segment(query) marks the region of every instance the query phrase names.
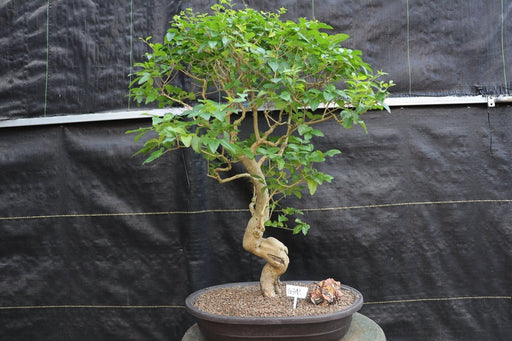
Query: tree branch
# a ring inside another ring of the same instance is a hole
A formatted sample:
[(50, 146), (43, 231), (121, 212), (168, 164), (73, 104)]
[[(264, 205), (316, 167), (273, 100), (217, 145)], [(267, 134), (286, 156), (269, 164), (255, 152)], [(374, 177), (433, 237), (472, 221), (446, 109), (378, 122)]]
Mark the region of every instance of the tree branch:
[(215, 179), (220, 183), (225, 183), (229, 182), (242, 178), (251, 178), (252, 176), (248, 173), (240, 173), (233, 176), (226, 178), (222, 178), (217, 172), (215, 175), (207, 174), (207, 176), (208, 176)]

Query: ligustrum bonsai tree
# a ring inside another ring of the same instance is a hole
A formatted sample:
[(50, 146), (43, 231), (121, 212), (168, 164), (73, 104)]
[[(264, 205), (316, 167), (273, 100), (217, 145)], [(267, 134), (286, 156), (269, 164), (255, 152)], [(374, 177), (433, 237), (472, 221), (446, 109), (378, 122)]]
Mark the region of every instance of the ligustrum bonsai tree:
[[(310, 194), (314, 194), (318, 185), (333, 180), (331, 176), (316, 169), (315, 165), (341, 152), (337, 150), (322, 151), (315, 148), (313, 140), (324, 135), (317, 125), (328, 121), (347, 129), (359, 124), (366, 129), (360, 115), (371, 109), (389, 109), (384, 102), (388, 87), (393, 84), (375, 81), (382, 73), (374, 74), (370, 66), (361, 60), (361, 52), (342, 47), (340, 43), (349, 37), (345, 34), (329, 34), (323, 31), (333, 28), (315, 20), (281, 21), (285, 8), (273, 13), (261, 12), (248, 8), (236, 10), (230, 0), (224, 0), (213, 6), (211, 14), (200, 14), (187, 10), (176, 16), (161, 43), (152, 42), (150, 37), (144, 40), (150, 48), (145, 61), (134, 65), (139, 68), (131, 85), (130, 95), (136, 102), (146, 104), (156, 101), (160, 107), (180, 106), (186, 109), (181, 115), (167, 114), (162, 117), (153, 117), (153, 126), (132, 131), (138, 133), (136, 140), (148, 132), (157, 133), (145, 141), (139, 153), (146, 154), (145, 163), (155, 160), (167, 152), (183, 148), (190, 148), (208, 161), (208, 175), (221, 183), (242, 179), (250, 180), (253, 190), (249, 207), (251, 215), (243, 237), (243, 248), (266, 261), (260, 279), (262, 294), (270, 298), (280, 293), (279, 277), (287, 270), (289, 262), (287, 246), (272, 237), (264, 238), (265, 228), (269, 226), (289, 229), (296, 233), (306, 234), (310, 226), (297, 217), (291, 225), (292, 217), (303, 214), (298, 208), (280, 206), (282, 199), (291, 195), (301, 198), (303, 190), (308, 189)], [(188, 86), (178, 86), (180, 81)]]

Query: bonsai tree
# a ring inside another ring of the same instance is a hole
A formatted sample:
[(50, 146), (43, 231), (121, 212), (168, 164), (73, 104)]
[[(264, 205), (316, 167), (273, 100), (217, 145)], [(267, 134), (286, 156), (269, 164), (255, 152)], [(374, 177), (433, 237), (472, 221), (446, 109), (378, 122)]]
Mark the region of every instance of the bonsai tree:
[(289, 262), (287, 247), (277, 239), (264, 236), (265, 229), (270, 226), (289, 229), (296, 233), (306, 234), (310, 226), (299, 218), (302, 212), (296, 208), (281, 206), (287, 196), (301, 197), (306, 188), (312, 196), (320, 184), (331, 181), (333, 177), (318, 170), (315, 165), (341, 152), (337, 150), (323, 151), (315, 148), (313, 142), (324, 135), (318, 124), (329, 121), (347, 129), (357, 124), (366, 129), (360, 116), (369, 110), (388, 108), (384, 102), (390, 83), (376, 82), (381, 73), (374, 74), (370, 66), (362, 60), (360, 51), (342, 47), (340, 43), (349, 37), (345, 34), (329, 34), (323, 31), (333, 29), (329, 25), (313, 20), (284, 21), (279, 18), (286, 10), (281, 9), (274, 13), (261, 12), (248, 8), (236, 9), (229, 0), (224, 0), (213, 6), (211, 14), (198, 14), (189, 9), (175, 17), (162, 42), (152, 42), (151, 37), (143, 40), (150, 48), (145, 61), (134, 65), (139, 68), (131, 85), (130, 95), (137, 103), (148, 104), (156, 101), (159, 107), (180, 106), (186, 108), (182, 115), (167, 114), (162, 117), (153, 117), (153, 126), (132, 131), (138, 133), (136, 140), (148, 132), (154, 132), (138, 152), (146, 155), (145, 163), (150, 162), (173, 150), (189, 147), (208, 161), (208, 176), (222, 183), (243, 179), (251, 182), (253, 190), (249, 206), (251, 215), (243, 237), (243, 248), (266, 261), (260, 279), (262, 294), (270, 298), (280, 293), (280, 277), (287, 269)]

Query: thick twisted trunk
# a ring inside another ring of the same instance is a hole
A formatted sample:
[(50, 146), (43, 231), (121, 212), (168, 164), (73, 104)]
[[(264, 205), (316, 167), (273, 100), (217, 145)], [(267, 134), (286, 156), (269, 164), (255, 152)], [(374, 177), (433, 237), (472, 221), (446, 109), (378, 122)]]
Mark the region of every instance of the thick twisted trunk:
[(255, 160), (244, 157), (240, 160), (251, 175), (256, 175), (260, 178), (252, 178), (254, 193), (253, 199), (250, 206), (250, 210), (252, 215), (247, 225), (243, 240), (243, 245), (244, 249), (261, 258), (265, 259), (267, 262), (263, 268), (260, 279), (262, 294), (267, 297), (273, 297), (280, 294), (281, 288), (279, 278), (287, 269), (289, 262), (287, 247), (274, 237), (263, 238), (265, 227), (265, 222), (270, 219), (269, 202), (269, 193), (265, 186), (264, 175), (261, 170), (261, 168)]

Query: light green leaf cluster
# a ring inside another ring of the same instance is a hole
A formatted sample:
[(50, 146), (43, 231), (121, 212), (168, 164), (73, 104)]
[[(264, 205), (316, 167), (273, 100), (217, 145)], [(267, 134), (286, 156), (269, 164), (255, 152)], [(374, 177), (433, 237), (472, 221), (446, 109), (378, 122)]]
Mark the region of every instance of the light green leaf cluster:
[[(162, 118), (154, 118), (152, 127), (137, 130), (137, 139), (149, 132), (153, 133), (139, 152), (147, 156), (146, 162), (150, 162), (162, 156), (165, 152), (181, 148), (191, 148), (209, 161), (208, 175), (223, 183), (243, 177), (255, 179), (254, 174), (246, 173), (231, 175), (234, 164), (246, 158), (256, 161), (264, 176), (258, 178), (269, 195), (269, 207), (276, 210), (281, 199), (290, 195), (300, 198), (306, 187), (312, 196), (320, 184), (331, 181), (332, 177), (317, 170), (314, 166), (337, 154), (338, 150), (321, 151), (315, 148), (313, 141), (325, 135), (318, 127), (319, 123), (331, 121), (347, 129), (359, 124), (366, 130), (361, 115), (371, 109), (389, 109), (384, 103), (388, 88), (394, 84), (376, 81), (383, 73), (374, 74), (370, 66), (362, 60), (360, 51), (343, 47), (341, 43), (349, 37), (345, 34), (327, 34), (332, 28), (325, 23), (301, 18), (296, 22), (281, 20), (283, 9), (273, 13), (257, 11), (249, 8), (237, 11), (228, 0), (224, 0), (212, 7), (212, 14), (200, 14), (187, 10), (176, 16), (161, 43), (153, 42), (151, 37), (144, 40), (150, 49), (144, 62), (137, 63), (130, 91), (131, 96), (137, 103), (146, 104), (157, 101), (159, 107), (184, 106), (189, 109), (182, 115), (166, 115)], [(293, 210), (283, 210), (276, 221), (269, 221), (270, 226), (288, 228), (286, 216), (300, 213)], [(310, 226), (298, 219), (292, 231), (306, 233)], [(252, 134), (241, 134), (242, 124), (252, 127)], [(178, 86), (183, 79), (187, 79), (187, 88)]]

